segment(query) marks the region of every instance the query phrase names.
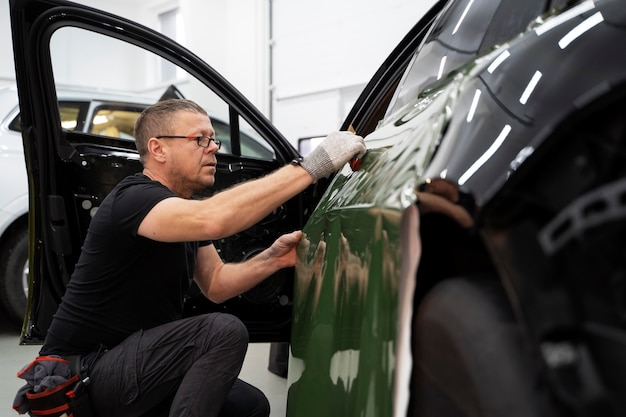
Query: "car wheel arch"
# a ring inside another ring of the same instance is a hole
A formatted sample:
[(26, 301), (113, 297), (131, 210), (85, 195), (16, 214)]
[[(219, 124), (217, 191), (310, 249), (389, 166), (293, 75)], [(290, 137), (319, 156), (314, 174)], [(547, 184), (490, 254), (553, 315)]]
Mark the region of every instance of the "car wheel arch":
[(540, 415), (545, 404), (537, 382), (540, 365), (524, 340), (524, 331), (515, 317), (505, 293), (496, 276), (487, 274), (452, 277), (441, 281), (429, 291), (416, 311), (413, 323), (413, 344), (414, 362), (411, 385), (411, 416), (456, 414), (462, 410), (469, 413), (457, 415), (472, 415), (491, 416), (506, 414), (522, 417)]
[[(14, 221), (4, 232), (0, 238), (0, 297), (4, 309), (12, 321), (19, 325), (23, 319), (27, 301), (27, 283), (24, 276), (28, 267), (28, 215), (26, 213)], [(24, 292), (20, 291), (22, 288)]]

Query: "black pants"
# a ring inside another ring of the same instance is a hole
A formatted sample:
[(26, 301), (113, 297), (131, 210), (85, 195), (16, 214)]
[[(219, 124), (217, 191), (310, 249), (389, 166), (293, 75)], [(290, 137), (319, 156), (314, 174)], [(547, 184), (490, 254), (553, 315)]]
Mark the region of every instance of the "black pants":
[(90, 371), (91, 380), (90, 395), (96, 412), (102, 417), (168, 416), (185, 417), (197, 416), (201, 417), (218, 416), (265, 417), (269, 415), (269, 402), (261, 391), (237, 378), (248, 346), (248, 335), (245, 326), (234, 316), (217, 313), (188, 318), (151, 329), (134, 333), (119, 345), (103, 354)]

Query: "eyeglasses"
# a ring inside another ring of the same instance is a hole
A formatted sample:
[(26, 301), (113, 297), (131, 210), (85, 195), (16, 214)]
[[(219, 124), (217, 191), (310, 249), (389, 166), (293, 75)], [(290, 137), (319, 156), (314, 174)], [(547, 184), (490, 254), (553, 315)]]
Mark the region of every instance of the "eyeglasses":
[(211, 141), (213, 141), (219, 150), (221, 146), (221, 141), (213, 137), (205, 136), (170, 136), (164, 135), (166, 136), (156, 136), (157, 139), (183, 138), (186, 139), (196, 139), (198, 146), (205, 148), (209, 147)]

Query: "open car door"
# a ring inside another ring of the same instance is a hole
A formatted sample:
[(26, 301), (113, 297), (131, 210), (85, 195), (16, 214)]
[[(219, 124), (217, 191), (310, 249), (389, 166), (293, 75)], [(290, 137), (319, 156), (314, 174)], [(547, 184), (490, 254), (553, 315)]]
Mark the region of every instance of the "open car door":
[[(96, 95), (106, 89), (139, 94), (152, 102), (160, 100), (166, 86), (177, 80), (166, 96), (182, 96), (194, 100), (206, 109), (223, 144), (219, 154), (215, 186), (205, 192), (205, 196), (245, 180), (266, 174), (298, 156), (297, 152), (263, 115), (230, 84), (199, 58), (173, 41), (135, 22), (81, 5), (59, 0), (10, 0), (10, 7), (17, 81), (30, 196), (29, 227), (30, 290), (28, 307), (22, 334), (22, 343), (36, 343), (43, 340), (76, 262), (92, 216), (105, 196), (119, 180), (142, 169), (132, 136), (106, 129), (116, 115), (112, 112), (99, 118), (61, 112), (58, 103), (58, 90), (77, 86)], [(237, 315), (247, 324), (252, 341), (287, 341), (292, 307), (292, 270), (284, 270), (242, 295), (219, 305), (212, 304), (197, 291), (189, 293), (184, 313), (191, 315), (209, 311), (222, 311)], [(214, 243), (225, 262), (238, 261), (251, 257), (271, 244), (278, 235), (301, 228), (316, 202), (317, 188), (311, 187), (255, 226), (232, 237)], [(76, 119), (87, 124), (85, 129), (76, 129)]]

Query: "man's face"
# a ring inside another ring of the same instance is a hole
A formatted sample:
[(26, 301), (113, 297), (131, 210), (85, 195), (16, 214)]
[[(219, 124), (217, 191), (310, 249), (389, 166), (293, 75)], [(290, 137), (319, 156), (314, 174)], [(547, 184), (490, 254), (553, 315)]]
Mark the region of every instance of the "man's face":
[[(219, 148), (212, 140), (206, 148), (199, 145), (196, 139), (176, 138), (178, 139), (163, 139), (168, 149), (167, 171), (168, 179), (173, 191), (184, 196), (189, 197), (194, 193), (214, 184), (216, 169), (216, 154)], [(176, 122), (172, 134), (178, 136), (206, 136), (214, 138), (215, 133), (210, 120), (207, 116), (198, 113), (188, 112), (180, 112), (175, 116)]]

